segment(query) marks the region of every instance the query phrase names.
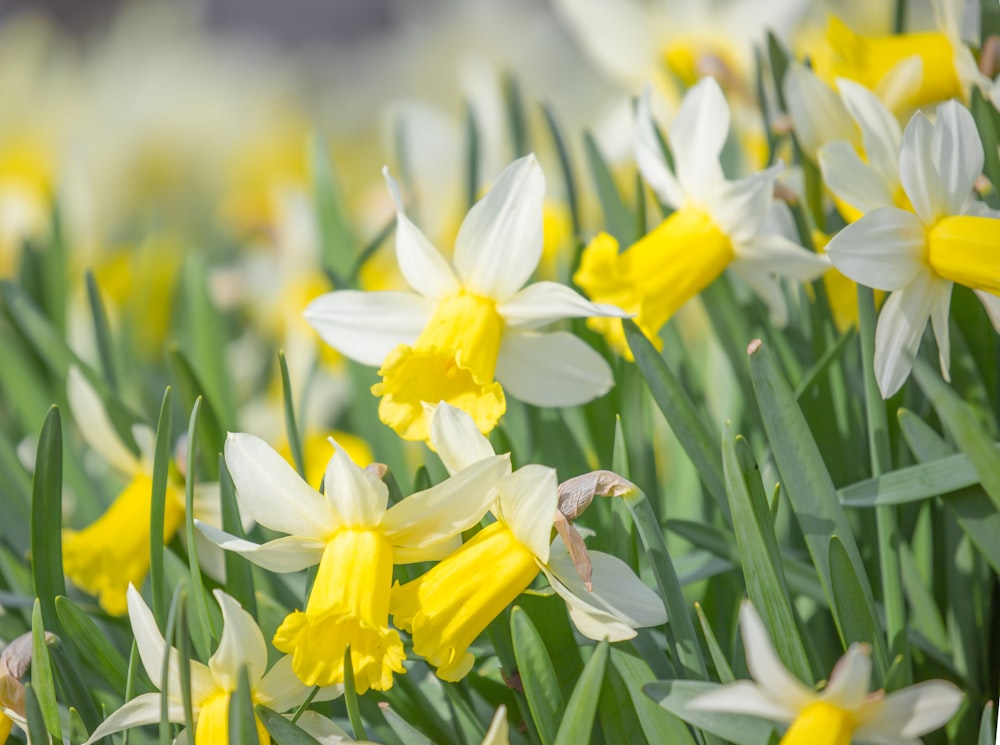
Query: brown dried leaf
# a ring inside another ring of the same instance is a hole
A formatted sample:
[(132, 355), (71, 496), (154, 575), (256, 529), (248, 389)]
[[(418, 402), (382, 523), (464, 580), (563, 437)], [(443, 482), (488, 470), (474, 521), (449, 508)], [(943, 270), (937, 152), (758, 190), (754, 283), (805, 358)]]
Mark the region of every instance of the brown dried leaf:
[(595, 496), (604, 496), (619, 497), (627, 495), (636, 489), (635, 485), (612, 471), (604, 470), (597, 470), (571, 478), (561, 483), (558, 488), (559, 497), (558, 508), (569, 520), (573, 520), (580, 516), (589, 506)]

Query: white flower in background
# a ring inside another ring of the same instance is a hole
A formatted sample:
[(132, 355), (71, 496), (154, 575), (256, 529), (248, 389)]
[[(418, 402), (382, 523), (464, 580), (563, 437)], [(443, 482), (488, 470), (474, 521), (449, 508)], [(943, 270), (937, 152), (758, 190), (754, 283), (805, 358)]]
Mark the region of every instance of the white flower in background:
[[(242, 670), (246, 668), (252, 701), (281, 713), (296, 707), (309, 697), (312, 689), (299, 681), (293, 673), (290, 657), (283, 657), (267, 672), (267, 644), (254, 619), (232, 597), (217, 589), (214, 595), (222, 611), (223, 627), (218, 647), (206, 665), (194, 660), (190, 660), (191, 701), (194, 724), (193, 742), (197, 745), (228, 742), (228, 714), (231, 695), (236, 691)], [(130, 585), (127, 592), (129, 618), (142, 664), (154, 685), (159, 687), (163, 679), (167, 645), (150, 610), (136, 589)], [(115, 732), (161, 721), (162, 693), (140, 694), (111, 714), (93, 733), (87, 741), (87, 745)], [(167, 674), (167, 721), (184, 724), (185, 716), (181, 688), (178, 650), (170, 647)], [(340, 728), (315, 712), (304, 712), (297, 723), (302, 728), (329, 743), (351, 740)], [(324, 702), (342, 694), (342, 686), (320, 689), (315, 699)], [(259, 718), (256, 722), (261, 745), (271, 741)]]
[(951, 101), (939, 107), (934, 125), (921, 112), (915, 115), (904, 132), (898, 163), (902, 187), (914, 211), (888, 206), (874, 210), (836, 234), (826, 249), (833, 264), (846, 276), (862, 284), (892, 293), (881, 310), (875, 330), (875, 374), (883, 397), (892, 396), (906, 381), (929, 318), (936, 338), (942, 373), (948, 379), (950, 350), (948, 320), (952, 287), (955, 282), (972, 288), (983, 303), (996, 329), (1000, 331), (1000, 220), (973, 197), (973, 186), (981, 172), (984, 160), (983, 149), (971, 114), (957, 102)]
[(380, 365), (381, 382), (371, 388), (380, 397), (380, 419), (407, 440), (426, 440), (429, 435), (429, 415), (423, 405), (446, 401), (470, 413), (482, 433), (489, 432), (506, 410), (505, 390), (524, 402), (541, 406), (569, 406), (584, 403), (607, 392), (613, 384), (611, 369), (599, 354), (567, 331), (539, 332), (539, 328), (561, 319), (603, 315), (624, 316), (618, 308), (592, 304), (569, 288), (555, 282), (540, 282), (523, 287), (540, 260), (543, 237), (544, 176), (533, 155), (515, 161), (499, 177), (490, 191), (469, 212), (459, 230), (451, 265), (404, 213), (396, 184), (385, 174), (397, 206), (396, 252), (401, 272), (416, 293), (337, 291), (314, 300), (305, 315), (327, 343), (351, 358), (368, 365)]
[(741, 608), (740, 623), (751, 681), (737, 681), (696, 697), (687, 704), (692, 709), (748, 714), (790, 724), (780, 745), (847, 745), (855, 740), (880, 745), (920, 745), (919, 737), (945, 724), (956, 711), (963, 698), (962, 692), (951, 683), (939, 680), (923, 682), (886, 695), (883, 691), (869, 693), (871, 669), (870, 649), (864, 644), (853, 644), (834, 668), (825, 687), (819, 692), (798, 680), (785, 668), (772, 645), (765, 626), (749, 600)]
[[(787, 308), (778, 277), (802, 280), (813, 280), (829, 267), (825, 259), (806, 250), (772, 227), (777, 208), (773, 193), (780, 166), (732, 182), (725, 177), (719, 159), (729, 131), (729, 108), (718, 84), (709, 77), (689, 90), (669, 131), (669, 142), (674, 161), (673, 168), (667, 163), (652, 120), (649, 91), (640, 100), (636, 124), (635, 155), (642, 175), (661, 201), (675, 211), (647, 235), (620, 253), (617, 240), (602, 232), (585, 250), (574, 280), (594, 301), (614, 304), (636, 315), (636, 322), (654, 342), (661, 326), (683, 305), (711, 283), (727, 268), (765, 300), (777, 325), (787, 323)], [(588, 322), (622, 352), (627, 350), (619, 319), (592, 319)]]

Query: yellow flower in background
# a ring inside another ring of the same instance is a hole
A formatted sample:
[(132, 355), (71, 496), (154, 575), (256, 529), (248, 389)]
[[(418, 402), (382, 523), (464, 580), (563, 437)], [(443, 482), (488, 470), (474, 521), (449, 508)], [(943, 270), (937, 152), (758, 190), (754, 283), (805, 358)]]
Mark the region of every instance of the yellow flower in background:
[[(636, 324), (658, 346), (658, 331), (680, 307), (729, 269), (767, 301), (776, 326), (788, 322), (783, 292), (775, 277), (809, 280), (821, 275), (829, 263), (793, 242), (775, 227), (773, 188), (779, 172), (777, 167), (733, 182), (725, 178), (719, 159), (729, 128), (729, 109), (718, 83), (708, 77), (689, 90), (668, 134), (675, 162), (673, 170), (666, 162), (652, 120), (649, 89), (638, 103), (635, 149), (640, 170), (661, 201), (676, 210), (657, 227), (622, 252), (614, 238), (602, 233), (586, 247), (574, 280), (594, 302), (615, 304), (636, 316)], [(619, 318), (591, 318), (587, 323), (605, 336), (621, 354), (630, 356)]]
[(291, 572), (319, 564), (305, 610), (297, 610), (287, 616), (274, 636), (274, 647), (291, 655), (294, 673), (307, 685), (329, 685), (343, 682), (345, 653), (349, 646), (357, 691), (386, 690), (392, 686), (394, 673), (403, 673), (404, 650), (398, 633), (387, 625), (393, 564), (438, 559), (453, 549), (458, 535), (479, 521), (489, 506), (495, 481), (510, 469), (508, 456), (497, 456), (482, 460), (434, 487), (415, 494), (388, 508), (388, 489), (372, 469), (361, 469), (338, 447), (327, 464), (323, 495), (305, 483), (279, 454), (253, 435), (232, 433), (227, 440), (224, 457), (235, 484), (241, 507), (264, 526), (288, 535), (260, 546), (198, 523), (203, 533), (222, 548), (237, 551), (262, 567), (278, 572)]
[[(314, 431), (305, 433), (301, 441), (305, 472), (304, 477), (307, 483), (318, 487), (323, 478), (330, 455), (330, 439), (334, 440), (346, 453), (353, 463), (366, 466), (374, 461), (374, 456), (369, 445), (364, 439), (347, 432), (337, 430), (328, 432)], [(295, 465), (290, 445), (285, 438), (276, 449), (290, 465)]]
[(552, 282), (539, 282), (522, 288), (540, 261), (543, 239), (544, 176), (533, 155), (514, 162), (500, 175), (491, 191), (470, 210), (459, 231), (451, 265), (406, 216), (395, 183), (386, 175), (397, 206), (396, 254), (403, 275), (417, 293), (336, 291), (310, 304), (305, 316), (328, 344), (361, 363), (380, 366), (381, 381), (371, 391), (380, 398), (379, 417), (406, 440), (427, 440), (430, 416), (425, 406), (445, 401), (470, 413), (481, 432), (489, 432), (506, 410), (505, 390), (522, 400), (540, 406), (568, 406), (583, 403), (605, 393), (613, 383), (610, 369), (602, 357), (569, 332), (540, 333), (538, 328), (561, 319), (602, 315), (624, 315), (618, 308), (590, 303), (568, 287)]
[(825, 687), (818, 692), (799, 681), (785, 668), (770, 641), (766, 627), (748, 600), (741, 607), (740, 624), (751, 681), (737, 681), (691, 699), (688, 705), (692, 709), (747, 714), (790, 724), (781, 740), (781, 745), (849, 745), (856, 739), (881, 745), (917, 745), (920, 736), (945, 724), (957, 710), (964, 695), (953, 684), (940, 680), (928, 681), (904, 688), (887, 695), (882, 691), (868, 693), (872, 665), (868, 645), (853, 644), (834, 668)]
[(49, 146), (38, 138), (27, 134), (9, 136), (0, 139), (0, 278), (13, 277), (16, 269), (16, 259), (26, 239), (39, 237), (48, 234), (51, 217), (53, 189), (53, 164)]

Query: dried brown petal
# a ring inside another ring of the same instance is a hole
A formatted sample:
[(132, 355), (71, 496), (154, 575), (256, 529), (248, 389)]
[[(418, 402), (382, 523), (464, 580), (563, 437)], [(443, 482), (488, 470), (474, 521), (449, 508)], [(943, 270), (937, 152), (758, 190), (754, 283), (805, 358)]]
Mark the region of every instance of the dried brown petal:
[(558, 508), (569, 520), (573, 520), (580, 516), (589, 506), (595, 496), (602, 496), (621, 497), (633, 492), (636, 488), (634, 484), (615, 473), (607, 470), (597, 470), (566, 480), (559, 485), (558, 490), (559, 497)]
[(562, 538), (568, 550), (576, 570), (588, 591), (592, 591), (592, 565), (583, 538), (562, 512), (557, 510), (555, 514), (554, 525), (557, 531)]

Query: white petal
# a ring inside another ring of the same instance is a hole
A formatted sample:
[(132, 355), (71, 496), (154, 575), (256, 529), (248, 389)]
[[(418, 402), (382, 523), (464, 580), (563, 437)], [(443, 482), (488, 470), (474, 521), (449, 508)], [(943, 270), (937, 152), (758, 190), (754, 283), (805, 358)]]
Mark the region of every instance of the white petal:
[(816, 160), (818, 150), (827, 143), (838, 140), (857, 141), (856, 128), (841, 98), (804, 65), (793, 61), (789, 66), (782, 85), (788, 110), (794, 123), (796, 137), (801, 147), (812, 160)]
[(662, 202), (676, 209), (680, 208), (684, 203), (685, 199), (683, 191), (678, 181), (667, 165), (654, 124), (651, 100), (651, 88), (647, 85), (639, 101), (636, 116), (634, 147), (636, 162), (643, 177)]
[(435, 408), (431, 421), (431, 441), (449, 474), (454, 474), (460, 470), (478, 461), (495, 456), (494, 450), (488, 439), (481, 433), (468, 413), (441, 401)]
[(318, 538), (306, 538), (293, 535), (280, 538), (261, 545), (233, 536), (209, 525), (196, 520), (195, 524), (204, 536), (222, 549), (236, 552), (244, 556), (250, 561), (268, 570), (280, 573), (287, 573), (301, 570), (319, 563), (326, 543)]
[(837, 141), (828, 144), (821, 148), (818, 155), (824, 181), (832, 193), (843, 202), (865, 215), (880, 207), (894, 206), (894, 195), (890, 184), (868, 163), (863, 162), (852, 145), (845, 141)]
[(543, 564), (548, 560), (550, 548), (550, 535), (558, 502), (557, 477), (554, 469), (535, 464), (529, 464), (499, 480), (497, 484), (499, 518), (503, 520), (520, 542), (530, 549)]
[(884, 183), (895, 186), (899, 181), (899, 154), (901, 139), (901, 132), (897, 120), (874, 93), (858, 83), (844, 79), (836, 80), (842, 99), (851, 115), (861, 129), (865, 155), (868, 161)]
[(324, 482), (326, 500), (332, 513), (336, 515), (338, 524), (347, 527), (374, 527), (380, 524), (385, 514), (388, 500), (388, 488), (375, 473), (354, 463), (344, 449), (337, 447), (327, 466)]
[(800, 281), (810, 281), (817, 278), (830, 268), (831, 264), (826, 256), (809, 251), (797, 243), (779, 234), (765, 234), (755, 237), (753, 241), (738, 248), (736, 263), (743, 265), (751, 265), (754, 269), (766, 271), (777, 276)]
[(592, 567), (592, 591), (587, 590), (561, 540), (557, 537), (552, 546), (546, 573), (555, 591), (567, 602), (571, 617), (579, 630), (589, 638), (597, 640), (607, 638), (612, 642), (634, 637), (636, 628), (663, 625), (668, 619), (662, 600), (640, 580), (625, 563), (613, 556), (597, 551), (588, 551)]
[(831, 674), (827, 685), (822, 693), (822, 699), (844, 710), (855, 711), (861, 707), (868, 695), (871, 675), (871, 660), (870, 649), (865, 645), (856, 643), (851, 645), (846, 654), (839, 660)]
[(262, 525), (279, 532), (323, 540), (337, 525), (334, 515), (323, 496), (309, 486), (277, 452), (258, 437), (243, 433), (230, 433), (225, 444), (225, 460), (236, 487), (241, 507)]
[[(127, 593), (127, 601), (129, 617), (141, 662), (153, 684), (157, 687), (161, 686), (164, 655), (166, 643), (157, 625), (153, 614), (137, 590), (130, 584)], [(176, 650), (171, 650), (171, 666), (176, 667)], [(170, 670), (172, 678), (174, 670)]]
[[(108, 716), (94, 731), (84, 745), (88, 745), (113, 733), (134, 727), (152, 724), (159, 722), (161, 713), (161, 693), (147, 693), (138, 696), (128, 701), (121, 707)], [(167, 716), (169, 722), (183, 723), (185, 715), (183, 705), (178, 701), (168, 701)]]
[(827, 254), (835, 267), (847, 277), (866, 286), (887, 291), (891, 291), (904, 287), (926, 269), (923, 262), (926, 234), (923, 224), (912, 213), (892, 207), (885, 207), (870, 213), (837, 233), (827, 246)]
[(1000, 297), (983, 291), (975, 291), (976, 296), (979, 298), (987, 312), (995, 330), (1000, 334)]
[(259, 627), (251, 615), (245, 611), (235, 599), (217, 588), (213, 593), (222, 611), (223, 627), (218, 647), (207, 663), (218, 684), (230, 691), (238, 687), (241, 668), (246, 668), (251, 688), (254, 689), (264, 674), (267, 663), (267, 645)]
[(705, 206), (709, 211), (714, 222), (731, 240), (735, 247), (753, 239), (769, 216), (774, 200), (774, 186), (784, 166), (779, 163), (764, 171), (733, 181), (720, 181), (715, 185), (711, 202)]
[[(253, 689), (255, 700), (278, 712), (283, 712), (299, 705), (306, 699), (312, 690), (312, 686), (307, 686), (298, 679), (292, 667), (292, 656), (283, 655)], [(321, 688), (314, 700), (324, 701), (339, 697), (343, 692), (343, 684)]]
[(627, 313), (612, 305), (592, 303), (571, 288), (556, 282), (542, 281), (530, 285), (518, 292), (498, 309), (508, 327), (519, 329), (534, 329), (562, 319), (599, 316), (628, 317)]
[(926, 225), (932, 225), (938, 218), (948, 214), (948, 195), (943, 182), (935, 166), (933, 149), (934, 129), (928, 120), (921, 112), (917, 112), (910, 121), (904, 132), (900, 155), (900, 177), (905, 192), (917, 213)]
[(921, 273), (906, 287), (891, 294), (881, 310), (876, 327), (874, 360), (876, 377), (883, 398), (888, 398), (898, 391), (909, 375), (935, 299), (934, 280), (929, 275)]
[(396, 245), (396, 256), (401, 273), (412, 288), (425, 297), (436, 298), (457, 292), (459, 288), (458, 282), (447, 261), (405, 214), (398, 187), (385, 167), (383, 173), (397, 210)]
[(656, 63), (659, 50), (654, 28), (651, 24), (648, 6), (635, 0), (555, 0), (555, 6), (573, 29), (576, 37), (600, 66), (625, 83), (642, 82)]
[(763, 622), (749, 601), (743, 601), (740, 613), (740, 625), (745, 647), (748, 669), (755, 682), (774, 700), (783, 702), (794, 711), (800, 710), (817, 699), (817, 695), (791, 674), (780, 660), (771, 642)]
[(614, 383), (611, 370), (604, 358), (578, 338), (567, 332), (537, 333), (509, 331), (504, 334), (496, 368), (496, 377), (506, 391), (518, 399), (534, 405), (553, 407), (582, 404), (606, 393)]
[(322, 295), (311, 302), (304, 312), (304, 316), (326, 343), (351, 359), (370, 366), (379, 366), (390, 352), (401, 344), (413, 344), (430, 318), (435, 306), (434, 301), (411, 293), (395, 292), (368, 292), (343, 290)]
[(496, 482), (511, 471), (509, 455), (500, 455), (473, 463), (439, 484), (405, 498), (394, 505), (388, 510), (382, 522), (383, 531), (396, 547), (424, 548), (456, 535), (478, 523), (490, 508), (495, 496)]
[(498, 708), (492, 720), (489, 728), (481, 744), (482, 745), (509, 745), (509, 727), (506, 716), (506, 707), (501, 704)]
[(714, 78), (708, 77), (703, 79), (687, 91), (676, 118), (670, 128), (670, 145), (674, 158), (677, 177), (685, 193), (696, 201), (708, 202), (708, 191), (724, 177), (719, 158), (729, 130), (730, 110), (720, 87)]
[(939, 680), (934, 680), (913, 685), (888, 695), (877, 709), (872, 721), (864, 723), (855, 733), (860, 740), (880, 733), (895, 734), (905, 738), (916, 738), (941, 726), (950, 720), (962, 702), (963, 694), (954, 684)]
[(727, 271), (749, 286), (752, 291), (768, 306), (770, 321), (776, 328), (784, 328), (788, 322), (788, 310), (784, 291), (781, 285), (770, 272), (759, 268), (750, 262), (742, 262), (737, 260), (731, 263)]
[(969, 198), (976, 180), (981, 174), (984, 163), (984, 151), (975, 123), (969, 111), (956, 101), (951, 100), (938, 107), (933, 139), (933, 150), (936, 169), (943, 183), (949, 214), (959, 214)]
[(936, 281), (933, 286), (934, 295), (931, 308), (931, 321), (933, 331), (939, 351), (939, 362), (943, 377), (946, 381), (950, 381), (950, 339), (949, 326), (950, 304), (953, 283), (949, 281)]
[(121, 473), (130, 476), (134, 475), (141, 467), (139, 461), (129, 448), (125, 445), (111, 421), (99, 396), (81, 372), (76, 366), (70, 366), (67, 378), (67, 395), (70, 409), (88, 446), (97, 452), (112, 466)]
[(686, 704), (689, 708), (706, 711), (719, 711), (737, 714), (747, 714), (782, 722), (790, 722), (798, 715), (798, 709), (782, 701), (773, 699), (767, 690), (750, 681), (739, 681), (716, 688), (692, 699)]
[(455, 244), (454, 264), (464, 287), (480, 295), (504, 302), (523, 286), (534, 271), (541, 256), (543, 233), (543, 206), (545, 191), (545, 176), (533, 154), (519, 159), (505, 169), (487, 194), (472, 207), (461, 226)]
[(318, 741), (320, 745), (338, 745), (350, 743), (357, 743), (357, 745), (364, 745), (363, 741), (355, 741), (341, 728), (332, 721), (314, 710), (306, 710), (296, 722), (298, 726)]

